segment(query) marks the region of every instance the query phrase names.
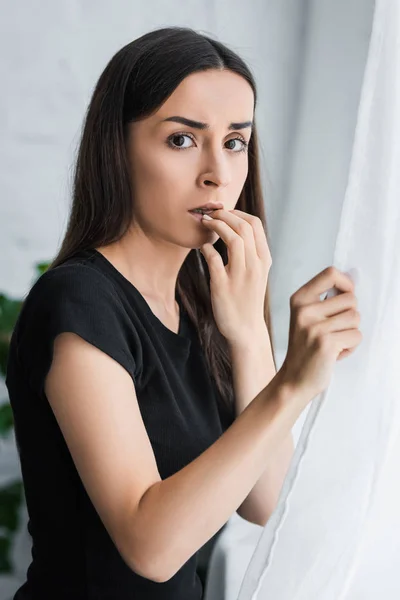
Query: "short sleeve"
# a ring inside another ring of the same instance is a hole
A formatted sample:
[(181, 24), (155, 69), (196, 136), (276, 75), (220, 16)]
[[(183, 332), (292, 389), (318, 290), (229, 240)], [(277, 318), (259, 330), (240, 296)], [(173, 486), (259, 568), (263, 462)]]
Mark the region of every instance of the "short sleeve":
[(52, 363), (54, 338), (62, 332), (73, 332), (111, 357), (123, 366), (135, 381), (138, 355), (140, 348), (140, 342), (135, 328), (128, 316), (113, 284), (103, 275), (91, 267), (81, 264), (60, 266), (44, 273), (33, 286), (24, 303), (18, 319), (17, 341), (19, 361), (32, 389), (40, 395), (44, 397), (44, 381)]

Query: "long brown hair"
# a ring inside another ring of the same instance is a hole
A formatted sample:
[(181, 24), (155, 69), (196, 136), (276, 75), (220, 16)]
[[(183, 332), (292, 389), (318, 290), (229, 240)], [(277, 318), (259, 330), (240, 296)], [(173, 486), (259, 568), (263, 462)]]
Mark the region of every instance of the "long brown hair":
[[(48, 269), (55, 268), (81, 250), (104, 246), (121, 239), (134, 219), (134, 199), (131, 192), (126, 148), (127, 124), (132, 121), (147, 117), (157, 110), (172, 93), (182, 80), (192, 73), (212, 69), (228, 69), (242, 76), (252, 86), (256, 107), (257, 93), (254, 78), (242, 59), (223, 44), (189, 28), (169, 27), (152, 31), (127, 44), (112, 57), (98, 80), (86, 113), (76, 160), (72, 188), (72, 204), (66, 232), (59, 251)], [(177, 291), (184, 307), (196, 327), (209, 369), (220, 396), (218, 404), (228, 414), (233, 414), (234, 396), (231, 361), (226, 339), (220, 334), (213, 316), (210, 294), (210, 276), (206, 260), (198, 249), (192, 249), (188, 254), (178, 274)], [(260, 177), (257, 132), (254, 123), (248, 149), (248, 175), (236, 206), (240, 210), (260, 217), (267, 236), (267, 231)], [(264, 307), (264, 317), (270, 336), (275, 361), (269, 302), (269, 290), (267, 285)], [(226, 265), (228, 261), (226, 245), (220, 237), (214, 245)]]

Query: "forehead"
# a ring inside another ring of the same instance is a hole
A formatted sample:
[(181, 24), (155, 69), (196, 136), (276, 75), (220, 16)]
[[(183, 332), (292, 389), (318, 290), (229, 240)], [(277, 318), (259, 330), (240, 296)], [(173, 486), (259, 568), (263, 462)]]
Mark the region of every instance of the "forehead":
[(183, 115), (207, 123), (211, 126), (223, 123), (227, 126), (232, 122), (253, 121), (254, 95), (250, 85), (242, 76), (227, 70), (209, 70), (191, 74), (181, 82), (170, 96), (152, 117), (153, 122), (158, 125), (162, 124), (164, 120), (172, 115)]

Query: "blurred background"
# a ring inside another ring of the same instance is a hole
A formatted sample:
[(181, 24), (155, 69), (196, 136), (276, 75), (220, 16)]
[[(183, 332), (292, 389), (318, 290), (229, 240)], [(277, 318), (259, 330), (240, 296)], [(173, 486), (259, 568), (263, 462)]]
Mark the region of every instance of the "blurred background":
[[(45, 0), (35, 1), (0, 2), (0, 64), (2, 87), (0, 100), (0, 600), (9, 600), (25, 578), (30, 559), (30, 538), (26, 529), (27, 517), (4, 377), (9, 334), (23, 298), (54, 256), (64, 234), (69, 206), (72, 168), (83, 119), (95, 82), (113, 54), (126, 43), (155, 28), (172, 25), (187, 26), (225, 42), (246, 61), (256, 77), (259, 99), (256, 115), (261, 147), (263, 185), (273, 266), (270, 275), (273, 327), (278, 369), (285, 356), (288, 336), (290, 294), (331, 263), (347, 178), (374, 8), (374, 0), (214, 0), (149, 0), (146, 4), (132, 0)], [(243, 555), (243, 573), (262, 529), (234, 515), (225, 528), (202, 549), (199, 570), (204, 582), (218, 535), (225, 536), (217, 560), (240, 538), (247, 549)], [(208, 591), (209, 598), (223, 598), (224, 574), (221, 569), (221, 591)], [(296, 442), (304, 417), (304, 413), (293, 430)]]

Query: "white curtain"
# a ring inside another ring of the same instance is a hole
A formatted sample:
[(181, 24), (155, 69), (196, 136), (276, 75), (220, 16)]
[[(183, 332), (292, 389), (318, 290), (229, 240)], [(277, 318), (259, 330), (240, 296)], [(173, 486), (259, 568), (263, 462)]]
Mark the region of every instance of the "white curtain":
[(363, 84), (347, 190), (344, 199), (333, 264), (355, 278), (363, 339), (355, 353), (336, 365), (330, 387), (311, 404), (276, 510), (263, 531), (244, 578), (238, 600), (397, 600), (400, 596), (400, 201), (400, 10), (398, 0), (377, 0), (367, 63)]

